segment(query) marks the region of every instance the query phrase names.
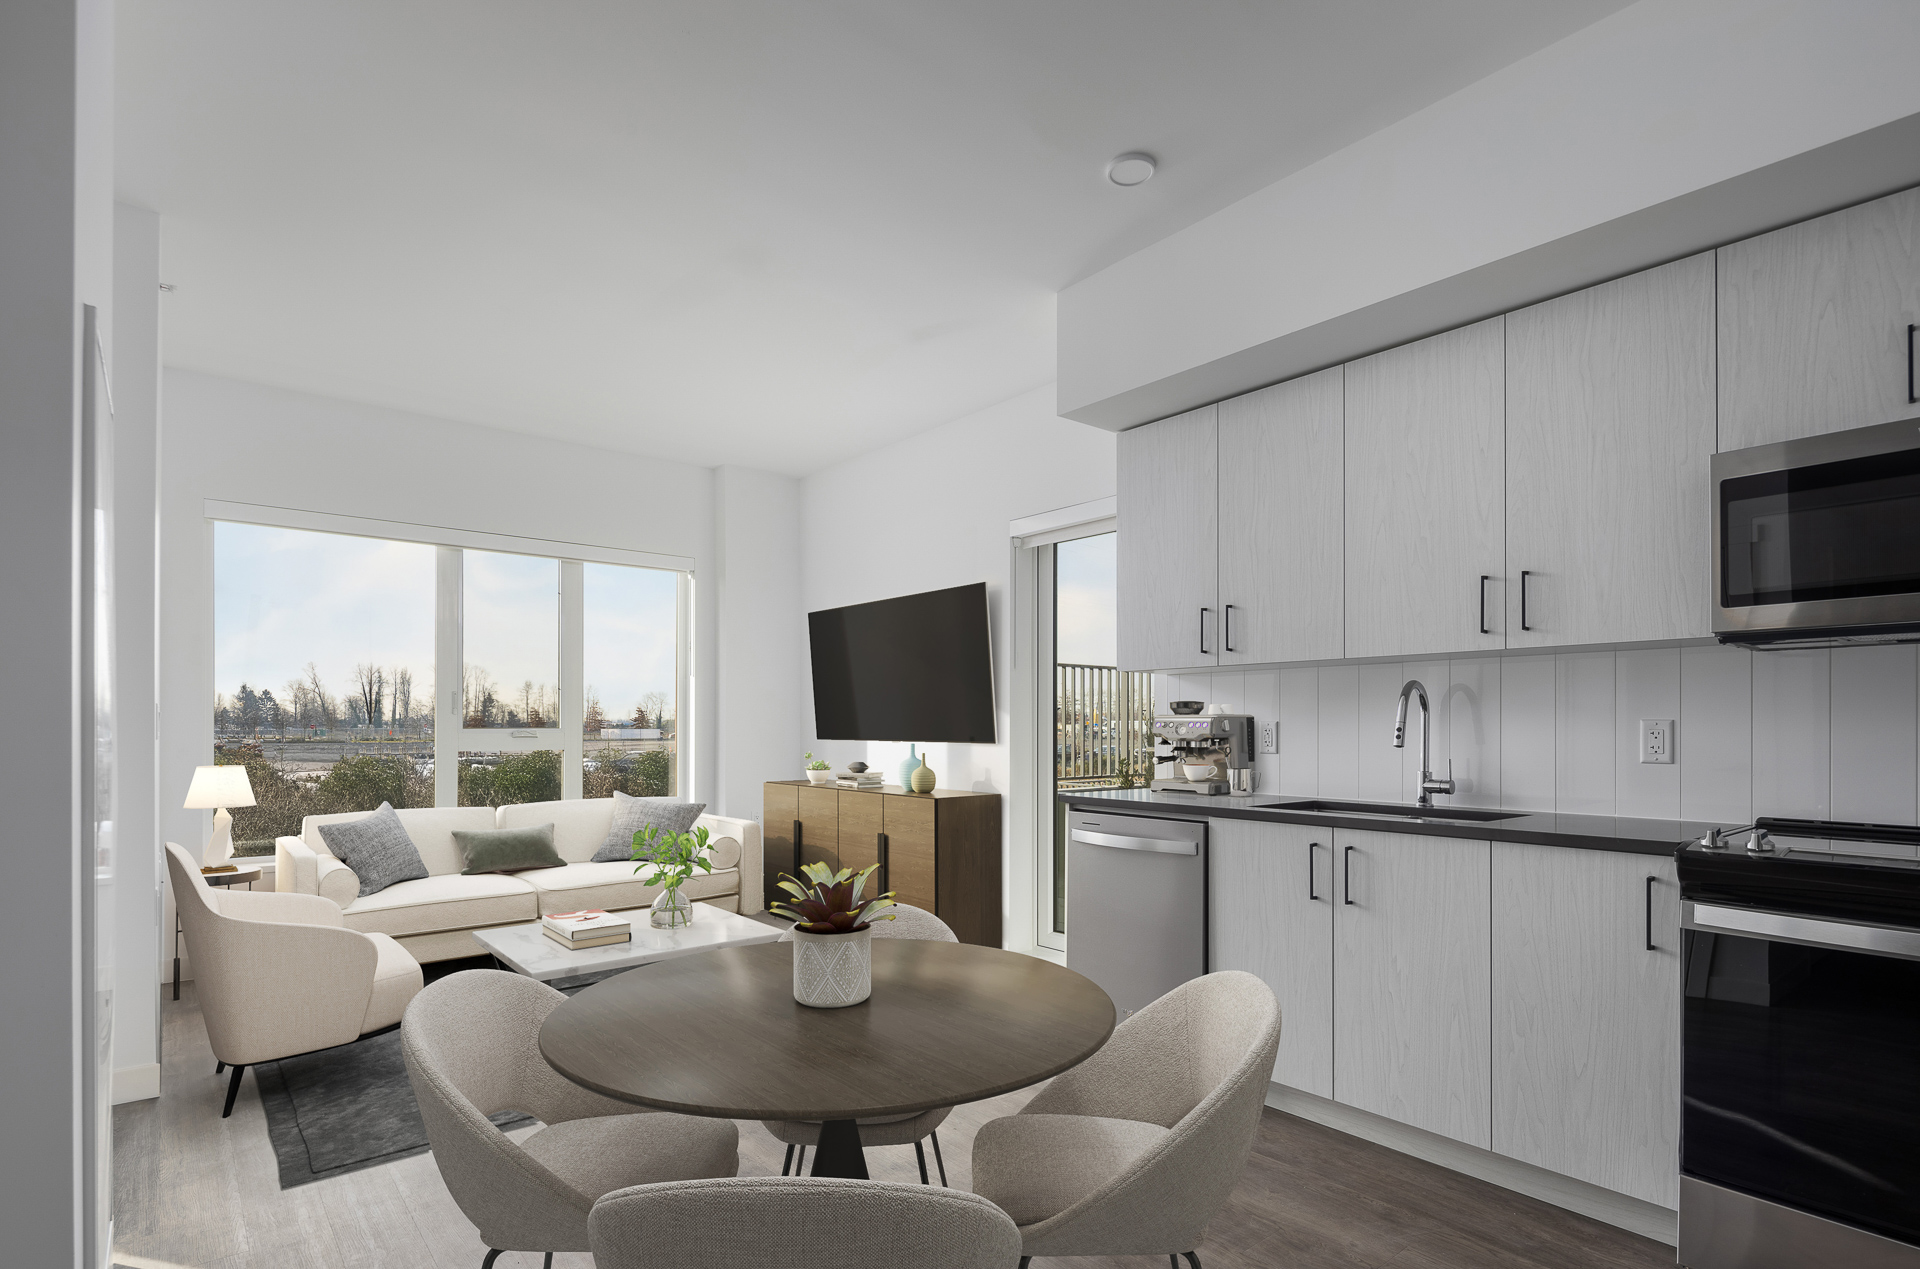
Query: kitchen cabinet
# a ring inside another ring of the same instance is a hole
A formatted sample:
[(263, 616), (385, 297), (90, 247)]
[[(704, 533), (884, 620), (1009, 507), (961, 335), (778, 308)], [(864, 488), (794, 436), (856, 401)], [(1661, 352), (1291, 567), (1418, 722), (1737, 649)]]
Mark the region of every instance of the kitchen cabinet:
[(1505, 572), (1504, 377), (1504, 318), (1497, 317), (1349, 363), (1345, 368), (1344, 567), (1344, 656), (1351, 658), (1447, 654), (1504, 647), (1500, 579)]
[(1344, 370), (1336, 367), (1220, 403), (1218, 421), (1220, 665), (1335, 659), (1343, 655), (1343, 587), (1342, 506)]
[(1218, 664), (1220, 643), (1218, 584), (1218, 454), (1217, 407), (1210, 406), (1123, 432), (1117, 443), (1117, 658), (1121, 668), (1135, 670), (1193, 668)]
[(1334, 853), (1332, 829), (1214, 819), (1209, 828), (1211, 970), (1243, 970), (1264, 979), (1279, 1001), (1283, 1027), (1272, 1080), (1329, 1099), (1334, 1093), (1333, 988)]
[(1920, 189), (1907, 190), (1718, 249), (1719, 412), (1718, 447), (1724, 451), (1920, 416), (1920, 405), (1909, 402), (1909, 323), (1920, 323)]
[(1669, 1208), (1677, 1206), (1680, 1109), (1681, 978), (1678, 887), (1671, 858), (1495, 842), (1492, 857), (1492, 1148), (1499, 1153)]
[(1334, 877), (1340, 901), (1334, 906), (1334, 1100), (1482, 1148), (1490, 1148), (1489, 842), (1341, 829), (1334, 831)]
[(1506, 318), (1506, 647), (1527, 648), (1711, 636), (1709, 462), (1715, 438), (1714, 259), (1709, 252), (1513, 312)]

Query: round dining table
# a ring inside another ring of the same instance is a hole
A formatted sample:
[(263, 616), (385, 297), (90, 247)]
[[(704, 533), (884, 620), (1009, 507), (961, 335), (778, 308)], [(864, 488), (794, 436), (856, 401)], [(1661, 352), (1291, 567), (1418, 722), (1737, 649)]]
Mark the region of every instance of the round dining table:
[(980, 1100), (1039, 1083), (1087, 1059), (1106, 1042), (1116, 1022), (1113, 1002), (1099, 986), (1074, 971), (1036, 957), (976, 945), (901, 939), (872, 941), (872, 993), (867, 1002), (828, 1010), (801, 1005), (792, 998), (792, 943), (731, 947), (630, 970), (589, 987), (553, 1009), (539, 1032), (539, 1047), (546, 1060), (566, 1078), (606, 1096), (666, 1111), (721, 1118), (821, 1122), (812, 1176), (868, 1177), (857, 1125), (859, 1119), (903, 1116)]

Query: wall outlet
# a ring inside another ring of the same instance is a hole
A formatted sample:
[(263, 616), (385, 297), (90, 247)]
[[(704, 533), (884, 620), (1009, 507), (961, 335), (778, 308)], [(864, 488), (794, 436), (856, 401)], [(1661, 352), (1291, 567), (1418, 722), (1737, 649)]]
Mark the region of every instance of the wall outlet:
[(1674, 719), (1640, 719), (1639, 724), (1639, 761), (1643, 764), (1672, 764), (1675, 760)]
[(1260, 725), (1260, 751), (1265, 754), (1276, 754), (1279, 752), (1277, 722), (1269, 722)]

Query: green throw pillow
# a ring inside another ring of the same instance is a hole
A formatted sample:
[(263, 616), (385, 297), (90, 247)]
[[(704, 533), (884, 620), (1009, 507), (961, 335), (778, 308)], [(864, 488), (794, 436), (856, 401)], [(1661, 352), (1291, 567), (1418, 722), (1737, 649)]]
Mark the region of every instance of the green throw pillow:
[(534, 827), (482, 830), (455, 830), (452, 834), (466, 861), (462, 875), (505, 873), (564, 866), (566, 861), (557, 854), (553, 845), (554, 825), (548, 824)]

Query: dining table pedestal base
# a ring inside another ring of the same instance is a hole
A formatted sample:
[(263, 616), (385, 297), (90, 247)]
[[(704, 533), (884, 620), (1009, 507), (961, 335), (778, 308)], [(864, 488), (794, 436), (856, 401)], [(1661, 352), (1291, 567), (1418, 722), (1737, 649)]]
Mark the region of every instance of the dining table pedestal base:
[(811, 1176), (854, 1179), (870, 1179), (856, 1121), (848, 1119), (823, 1121), (816, 1146)]

